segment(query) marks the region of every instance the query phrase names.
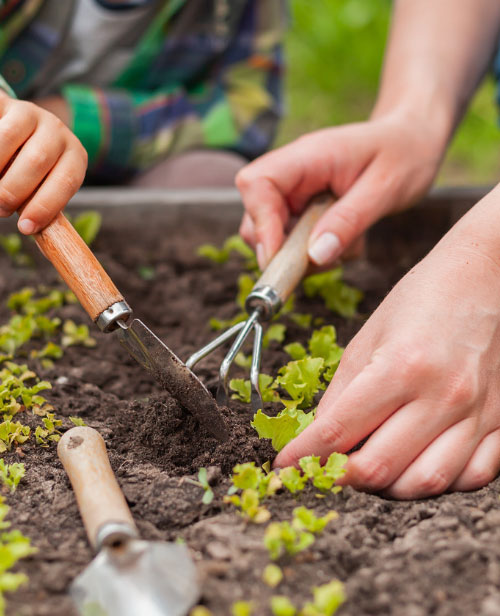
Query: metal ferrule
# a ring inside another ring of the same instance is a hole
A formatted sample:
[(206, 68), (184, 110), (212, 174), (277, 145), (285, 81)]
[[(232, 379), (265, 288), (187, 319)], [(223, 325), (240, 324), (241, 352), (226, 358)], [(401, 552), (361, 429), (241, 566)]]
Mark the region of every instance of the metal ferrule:
[(259, 311), (261, 320), (267, 321), (274, 317), (280, 309), (282, 304), (281, 300), (275, 290), (270, 285), (253, 289), (246, 299), (245, 306), (246, 311), (250, 314), (255, 310)]
[(116, 547), (138, 537), (138, 533), (135, 528), (124, 522), (107, 522), (100, 527), (96, 535), (95, 543), (96, 551), (100, 551), (104, 547)]
[(125, 300), (120, 301), (115, 303), (101, 313), (97, 319), (96, 323), (100, 330), (106, 333), (116, 330), (118, 321), (126, 321), (132, 313), (132, 310)]

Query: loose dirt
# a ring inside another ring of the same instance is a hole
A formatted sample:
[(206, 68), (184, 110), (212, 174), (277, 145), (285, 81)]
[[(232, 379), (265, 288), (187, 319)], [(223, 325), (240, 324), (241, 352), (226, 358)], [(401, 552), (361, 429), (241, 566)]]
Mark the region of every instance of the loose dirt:
[[(281, 560), (285, 579), (274, 592), (261, 581), (262, 570), (269, 560), (262, 544), (263, 526), (247, 525), (222, 499), (229, 485), (228, 475), (235, 463), (253, 460), (260, 464), (274, 457), (268, 442), (260, 441), (249, 424), (252, 414), (246, 405), (235, 403), (223, 410), (231, 429), (231, 440), (221, 444), (208, 434), (125, 353), (113, 335), (100, 334), (91, 326), (98, 343), (95, 349), (70, 348), (50, 371), (33, 364), (41, 376), (54, 384), (47, 396), (64, 422), (64, 430), (72, 426), (67, 417), (76, 415), (104, 435), (112, 465), (144, 539), (174, 540), (181, 536), (190, 547), (203, 582), (203, 603), (217, 615), (229, 615), (232, 602), (241, 599), (254, 601), (257, 615), (269, 616), (269, 600), (272, 594), (287, 594), (298, 606), (310, 597), (311, 587), (338, 578), (345, 583), (348, 600), (338, 612), (340, 616), (390, 615), (423, 616), (491, 615), (500, 613), (500, 481), (474, 493), (449, 495), (418, 502), (396, 502), (348, 489), (319, 500), (314, 489), (306, 489), (296, 498), (281, 492), (268, 502), (275, 520), (290, 518), (293, 508), (302, 503), (322, 514), (333, 508), (339, 513), (309, 550), (292, 559)], [(93, 249), (138, 316), (183, 359), (214, 336), (207, 325), (210, 317), (228, 318), (236, 313), (236, 282), (242, 266), (237, 258), (220, 267), (196, 256), (195, 247), (204, 242), (219, 242), (236, 229), (222, 223), (212, 227), (195, 224), (188, 229), (149, 229), (139, 237), (134, 228), (119, 234), (105, 226)], [(15, 493), (7, 496), (13, 525), (31, 538), (39, 553), (21, 562), (18, 568), (30, 577), (29, 584), (8, 597), (8, 614), (23, 616), (69, 616), (75, 613), (66, 592), (71, 581), (92, 558), (69, 482), (56, 455), (56, 447), (43, 448), (32, 443), (6, 455), (7, 462), (24, 461), (28, 472)], [(317, 301), (298, 296), (297, 312), (311, 312), (337, 327), (340, 343), (345, 345), (398, 278), (429, 249), (449, 223), (449, 212), (420, 214), (387, 223), (373, 233), (367, 257), (346, 267), (346, 277), (366, 293), (358, 318), (346, 320), (332, 315)], [(5, 304), (8, 293), (38, 283), (64, 288), (52, 268), (33, 252), (37, 262), (36, 270), (14, 268), (3, 255), (0, 259), (1, 323), (10, 316)], [(184, 480), (188, 476), (195, 477), (200, 466), (206, 466), (216, 497), (210, 505), (201, 505), (202, 490)], [(263, 371), (273, 374), (288, 360), (286, 354), (273, 343), (263, 354)], [(214, 389), (222, 351), (204, 360), (197, 371), (208, 387)], [(59, 309), (58, 316), (88, 323), (87, 317), (78, 305)], [(307, 340), (309, 333), (285, 319), (288, 328), (286, 342)], [(140, 266), (154, 267), (154, 279), (145, 282), (139, 274)], [(33, 421), (24, 412), (22, 422)]]

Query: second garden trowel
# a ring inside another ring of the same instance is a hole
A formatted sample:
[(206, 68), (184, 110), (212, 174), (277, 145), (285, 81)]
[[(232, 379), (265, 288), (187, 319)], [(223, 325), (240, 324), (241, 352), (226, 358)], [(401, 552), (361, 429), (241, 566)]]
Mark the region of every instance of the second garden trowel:
[(52, 223), (34, 237), (43, 254), (49, 259), (64, 280), (75, 294), (88, 314), (103, 332), (116, 332), (121, 343), (134, 358), (148, 371), (163, 388), (167, 390), (215, 436), (221, 440), (228, 438), (227, 427), (214, 398), (194, 373), (139, 319), (130, 320), (131, 309), (94, 255), (63, 214), (59, 214)]

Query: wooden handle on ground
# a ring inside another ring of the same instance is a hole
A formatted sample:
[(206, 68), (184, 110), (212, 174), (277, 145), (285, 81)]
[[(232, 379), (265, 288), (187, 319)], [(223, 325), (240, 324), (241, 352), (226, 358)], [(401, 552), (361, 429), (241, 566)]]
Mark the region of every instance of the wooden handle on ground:
[(113, 304), (124, 299), (89, 248), (64, 215), (60, 213), (53, 222), (34, 237), (41, 251), (54, 266), (69, 287), (73, 291), (92, 320), (96, 321), (100, 314)]
[(272, 287), (278, 295), (284, 304), (305, 274), (309, 265), (308, 250), (308, 244), (309, 236), (315, 224), (323, 214), (334, 202), (334, 196), (329, 193), (324, 193), (313, 198), (281, 248), (272, 260), (253, 288), (268, 286)]
[(98, 530), (110, 522), (122, 523), (135, 530), (135, 524), (123, 494), (118, 484), (111, 468), (102, 436), (95, 430), (89, 427), (74, 427), (63, 435), (58, 445), (58, 455), (70, 479), (89, 540), (95, 549)]

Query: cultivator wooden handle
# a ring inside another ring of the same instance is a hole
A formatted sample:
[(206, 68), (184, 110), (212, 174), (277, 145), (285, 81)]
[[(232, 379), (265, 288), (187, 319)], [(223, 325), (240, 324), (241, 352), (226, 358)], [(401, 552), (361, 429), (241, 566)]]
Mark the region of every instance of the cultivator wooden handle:
[(93, 321), (97, 321), (101, 314), (115, 304), (123, 301), (123, 297), (89, 248), (65, 216), (61, 213), (44, 229), (35, 235), (35, 239), (42, 253), (49, 259), (68, 286), (75, 294), (86, 311)]
[[(129, 509), (111, 468), (103, 438), (97, 431), (89, 427), (76, 427), (71, 429), (63, 435), (58, 445), (58, 455), (70, 479), (89, 540), (94, 548), (99, 548), (104, 541), (101, 531), (106, 528), (117, 531), (116, 537), (123, 540), (123, 535), (130, 537), (137, 535), (136, 527)], [(106, 532), (106, 543), (110, 540), (111, 534)]]
[(270, 287), (275, 291), (282, 303), (285, 303), (307, 271), (310, 263), (308, 256), (308, 240), (313, 227), (326, 210), (334, 203), (335, 199), (331, 193), (325, 193), (316, 196), (311, 201), (279, 251), (274, 257), (255, 285), (254, 289)]

